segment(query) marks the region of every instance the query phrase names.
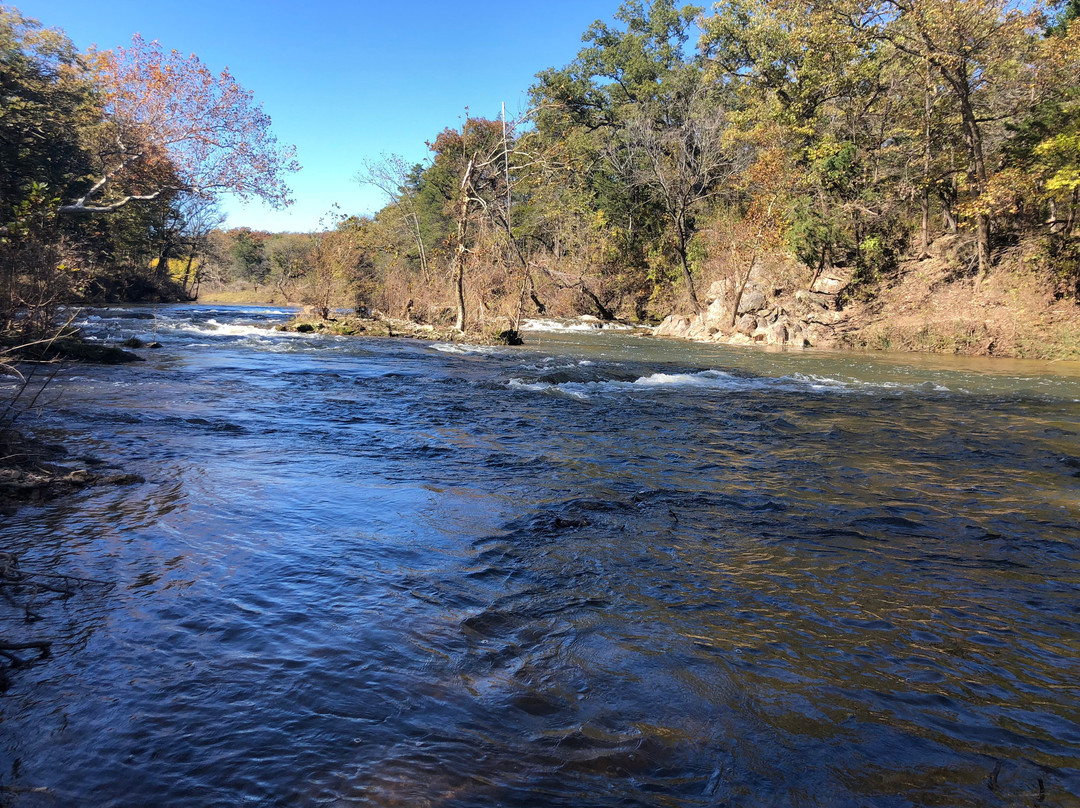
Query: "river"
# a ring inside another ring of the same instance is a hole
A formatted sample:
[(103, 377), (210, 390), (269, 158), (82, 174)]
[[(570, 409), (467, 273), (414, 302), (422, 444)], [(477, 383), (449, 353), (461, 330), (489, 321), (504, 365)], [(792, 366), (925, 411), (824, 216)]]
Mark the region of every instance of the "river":
[(67, 444), (73, 458), (140, 474), (145, 483), (94, 489), (2, 520), (2, 547), (22, 553), (22, 568), (87, 578), (70, 598), (41, 595), (32, 625), (11, 604), (0, 604), (0, 637), (52, 639), (52, 657), (17, 672), (0, 699), (0, 804), (104, 806), (959, 806), (1080, 805), (1080, 366), (1063, 364), (759, 350), (661, 341), (628, 330), (531, 330), (524, 346), (493, 348), (276, 333), (288, 312), (265, 308), (165, 306), (94, 310), (80, 315), (88, 333), (100, 339), (155, 338), (164, 345), (136, 366), (75, 366), (55, 378), (35, 429), (39, 439)]

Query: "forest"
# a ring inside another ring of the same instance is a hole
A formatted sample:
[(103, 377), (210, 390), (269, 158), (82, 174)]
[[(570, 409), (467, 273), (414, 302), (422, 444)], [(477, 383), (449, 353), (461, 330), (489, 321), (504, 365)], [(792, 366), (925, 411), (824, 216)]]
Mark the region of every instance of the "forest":
[(593, 23), (572, 63), (538, 72), (527, 109), (474, 116), (431, 136), (429, 160), (415, 165), (397, 155), (341, 155), (341, 165), (383, 193), (386, 206), (371, 216), (330, 210), (319, 231), (292, 235), (225, 229), (215, 201), (225, 192), (287, 205), (289, 173), (298, 169), (292, 150), (275, 141), (268, 116), (230, 74), (213, 75), (200, 61), (135, 38), (130, 48), (80, 54), (66, 36), (6, 7), (0, 13), (3, 109), (0, 119), (0, 326), (29, 335), (55, 326), (58, 305), (72, 301), (196, 299), (204, 290), (236, 287), (310, 306), (324, 316), (342, 307), (470, 329), (491, 321), (582, 314), (655, 323), (672, 314), (701, 315), (720, 296), (732, 331), (751, 293), (818, 289), (822, 278), (841, 279), (826, 307), (868, 301), (934, 256), (944, 281), (978, 287), (995, 273), (1034, 276), (1052, 300), (1076, 301), (1080, 279), (1080, 19), (1080, 1), (1034, 7), (1001, 0), (727, 0), (709, 8), (627, 0), (610, 21)]

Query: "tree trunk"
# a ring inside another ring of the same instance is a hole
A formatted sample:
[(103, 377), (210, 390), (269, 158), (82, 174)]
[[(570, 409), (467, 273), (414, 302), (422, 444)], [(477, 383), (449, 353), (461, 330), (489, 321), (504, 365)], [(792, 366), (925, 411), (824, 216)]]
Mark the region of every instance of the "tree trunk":
[(930, 175), (932, 159), (932, 109), (930, 71), (930, 66), (927, 61), (924, 91), (924, 142), (922, 191), (920, 201), (921, 215), (919, 261), (929, 258), (930, 228)]
[(942, 215), (943, 221), (948, 230), (951, 235), (955, 235), (958, 231), (958, 222), (952, 210), (951, 201), (943, 196), (941, 197), (942, 205)]
[(697, 296), (687, 255), (688, 248), (687, 239), (687, 224), (685, 216), (675, 216), (674, 219), (679, 241), (678, 250), (682, 271), (689, 295), (695, 314), (700, 315), (703, 309)]
[(701, 314), (702, 310), (696, 291), (688, 261), (685, 248), (680, 248), (680, 258), (683, 275), (687, 286), (691, 302), (694, 308), (695, 314)]
[(191, 270), (195, 255), (194, 251), (189, 253), (182, 280), (182, 288), (185, 295), (186, 296), (190, 297), (189, 282), (191, 278)]
[(828, 252), (828, 248), (826, 245), (822, 245), (820, 258), (817, 267), (811, 280), (807, 288), (809, 292), (812, 291), (815, 284), (822, 274), (827, 263)]
[(171, 245), (165, 245), (158, 257), (155, 268), (155, 274), (158, 281), (163, 282), (167, 280), (170, 275), (168, 267), (169, 254), (171, 251)]
[(762, 246), (765, 225), (771, 220), (772, 210), (777, 198), (775, 193), (769, 204), (762, 227), (755, 237), (751, 259), (739, 286), (733, 306), (730, 328), (734, 328), (738, 315), (738, 311), (745, 288), (748, 283), (755, 265)]
[(596, 307), (601, 319), (606, 321), (610, 321), (615, 319), (614, 313), (603, 304), (595, 293), (593, 293), (585, 284), (582, 280), (581, 287), (582, 291), (593, 303)]
[(418, 250), (425, 282), (430, 282), (430, 275), (425, 246), (417, 217), (414, 211), (411, 216), (413, 227), (414, 237)]
[(755, 249), (745, 273), (742, 278), (733, 303), (731, 320), (728, 326), (733, 329), (736, 323), (738, 316), (738, 311), (742, 297), (755, 265), (758, 255), (757, 249)]
[[(964, 135), (968, 145), (971, 161), (973, 191), (977, 199), (983, 195), (986, 189), (988, 178), (985, 163), (981, 130), (971, 104), (970, 93), (966, 80), (960, 79), (951, 81), (957, 92), (964, 129)], [(984, 278), (990, 267), (990, 245), (991, 223), (989, 214), (981, 212), (976, 215), (976, 240), (978, 260), (978, 281)]]
[(457, 225), (457, 244), (455, 254), (455, 264), (454, 279), (458, 310), (455, 328), (460, 332), (465, 332), (465, 316), (464, 277), (467, 250), (465, 242), (466, 238), (470, 201), (471, 181), (474, 165), (471, 159), (466, 168), (461, 185), (461, 197)]

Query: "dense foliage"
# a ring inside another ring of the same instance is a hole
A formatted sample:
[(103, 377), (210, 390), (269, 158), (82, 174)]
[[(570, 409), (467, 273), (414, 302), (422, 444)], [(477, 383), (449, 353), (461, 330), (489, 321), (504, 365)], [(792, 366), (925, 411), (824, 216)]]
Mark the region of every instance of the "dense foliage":
[(364, 161), (357, 180), (381, 188), (387, 205), (370, 218), (332, 214), (317, 233), (275, 235), (217, 228), (214, 195), (225, 191), (288, 203), (283, 177), (297, 166), (270, 134), (268, 118), (227, 72), (214, 77), (197, 61), (135, 39), (130, 49), (78, 55), (67, 38), (6, 8), (1, 11), (2, 87), (0, 190), (2, 324), (45, 322), (50, 304), (75, 294), (149, 295), (171, 283), (193, 296), (201, 283), (243, 282), (326, 312), (343, 304), (460, 326), (535, 312), (654, 320), (672, 312), (702, 310), (718, 280), (736, 299), (766, 263), (787, 284), (806, 287), (840, 267), (850, 279), (848, 295), (868, 295), (907, 259), (925, 258), (946, 235), (956, 276), (980, 279), (1018, 248), (1053, 271), (1058, 295), (1076, 296), (1080, 270), (1077, 210), (1080, 191), (1080, 8), (1074, 0), (1046, 8), (1004, 0), (724, 0), (711, 8), (676, 6), (673, 0), (626, 0), (611, 22), (593, 23), (572, 63), (538, 73), (527, 113), (474, 117), (433, 137), (430, 160), (415, 166), (392, 154)]
[[(1056, 270), (1060, 294), (1075, 295), (1080, 265), (1076, 216), (1080, 175), (1080, 24), (1075, 3), (1038, 9), (1004, 0), (725, 0), (708, 10), (664, 0), (627, 0), (611, 23), (597, 22), (583, 35), (584, 46), (571, 64), (542, 71), (531, 89), (532, 110), (517, 120), (469, 118), (461, 129), (444, 131), (431, 144), (429, 163), (411, 168), (394, 155), (367, 165), (360, 178), (385, 190), (389, 204), (370, 221), (368, 245), (381, 272), (382, 305), (400, 311), (422, 297), (480, 320), (492, 312), (516, 317), (523, 308), (656, 318), (675, 310), (700, 309), (704, 284), (729, 277), (734, 287), (768, 255), (810, 286), (822, 273), (840, 266), (851, 272), (853, 291), (873, 289), (903, 258), (926, 256), (936, 238), (949, 234), (957, 275), (985, 276), (1007, 251), (1027, 243)], [(464, 269), (465, 300), (454, 299)]]
[(12, 8), (0, 6), (0, 329), (35, 335), (54, 325), (56, 305), (78, 298), (158, 299), (191, 293), (198, 272), (192, 270), (211, 230), (221, 222), (213, 207), (217, 193), (226, 192), (258, 196), (273, 204), (288, 204), (284, 175), (296, 169), (291, 149), (281, 147), (270, 134), (269, 119), (227, 72), (215, 76), (193, 56), (186, 57), (135, 37), (130, 48), (79, 54), (62, 31), (44, 28)]

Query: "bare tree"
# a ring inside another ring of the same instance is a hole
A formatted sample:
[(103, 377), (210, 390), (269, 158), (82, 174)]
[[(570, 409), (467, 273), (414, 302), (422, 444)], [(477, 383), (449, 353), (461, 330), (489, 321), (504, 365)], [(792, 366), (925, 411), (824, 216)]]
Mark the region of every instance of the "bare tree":
[(467, 118), (461, 132), (447, 130), (436, 140), (434, 147), (439, 157), (454, 152), (461, 170), (461, 181), (454, 200), (456, 231), (453, 264), (453, 280), (458, 311), (456, 329), (463, 332), (466, 324), (464, 284), (467, 259), (470, 250), (470, 224), (475, 215), (487, 221), (493, 233), (506, 234), (506, 248), (512, 255), (510, 261), (519, 263), (523, 273), (521, 298), (529, 282), (529, 264), (513, 232), (511, 218), (514, 186), (520, 173), (532, 167), (535, 161), (534, 156), (521, 145), (520, 132), (531, 119), (536, 110), (528, 110), (509, 122), (505, 117), (496, 122), (480, 118)]
[(420, 224), (415, 186), (411, 179), (412, 168), (399, 154), (382, 155), (379, 160), (364, 160), (362, 170), (355, 176), (358, 183), (375, 186), (386, 196), (394, 210), (397, 212), (415, 245), (425, 281), (431, 280), (428, 259), (428, 251)]
[(715, 103), (710, 103), (699, 79), (689, 92), (665, 103), (663, 114), (649, 106), (642, 106), (623, 126), (620, 156), (614, 159), (625, 161), (624, 169), (636, 185), (650, 191), (661, 205), (672, 230), (675, 248), (691, 302), (696, 312), (701, 313), (702, 307), (696, 292), (689, 257), (689, 245), (696, 231), (695, 216), (703, 202), (723, 190), (724, 182), (742, 168), (728, 147), (725, 135), (727, 128), (727, 112)]

